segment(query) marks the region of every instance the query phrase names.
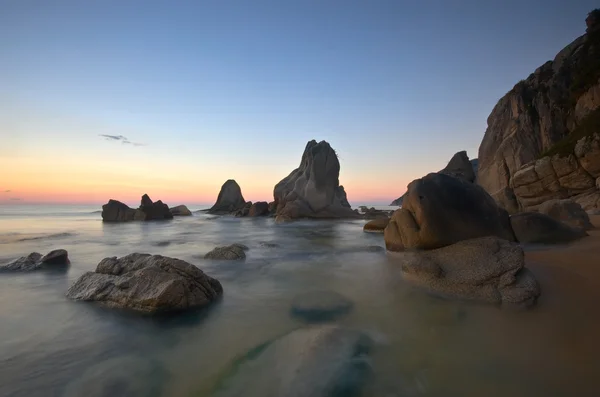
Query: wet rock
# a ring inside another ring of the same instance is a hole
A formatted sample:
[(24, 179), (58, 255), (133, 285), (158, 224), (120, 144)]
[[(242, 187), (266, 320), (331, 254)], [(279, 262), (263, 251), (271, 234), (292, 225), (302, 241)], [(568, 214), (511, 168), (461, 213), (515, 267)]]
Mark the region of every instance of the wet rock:
[(233, 245), (217, 247), (215, 248), (204, 256), (205, 259), (222, 260), (240, 260), (246, 258), (245, 252), (249, 248), (241, 244), (231, 244)]
[(215, 204), (210, 209), (208, 212), (212, 214), (230, 214), (242, 209), (246, 206), (246, 202), (242, 194), (240, 187), (235, 180), (229, 179), (222, 186)]
[(102, 206), (102, 213), (101, 215), (104, 222), (117, 222), (134, 221), (134, 215), (136, 210), (131, 208), (125, 204), (121, 202), (116, 200), (110, 199), (108, 203)]
[(390, 218), (385, 217), (387, 218), (380, 218), (372, 220), (368, 222), (363, 226), (363, 231), (365, 232), (376, 233), (384, 233), (384, 231), (388, 224), (390, 220)]
[(493, 198), (477, 185), (460, 178), (438, 173), (433, 173), (410, 183), (402, 207), (394, 212), (384, 232), (386, 248), (391, 251), (401, 251), (405, 249), (431, 249), (443, 247), (464, 240), (487, 236), (496, 236), (511, 241), (515, 239), (510, 226), (508, 213), (497, 206)]
[(587, 236), (586, 232), (580, 229), (575, 229), (544, 214), (533, 212), (525, 212), (511, 215), (510, 219), (513, 230), (518, 241), (522, 243), (527, 243), (554, 244), (570, 242), (581, 238)]
[(98, 265), (95, 272), (88, 272), (81, 276), (69, 289), (66, 295), (69, 299), (88, 301), (96, 301), (110, 307), (131, 309), (144, 312), (157, 312), (178, 311), (206, 306), (220, 297), (223, 291), (219, 281), (208, 276), (195, 266), (182, 260), (156, 255), (134, 253), (120, 258), (114, 257), (103, 259)]
[(402, 254), (402, 273), (405, 279), (434, 293), (446, 296), (489, 303), (528, 306), (534, 303), (540, 294), (539, 286), (535, 278), (524, 266), (524, 252), (518, 244), (494, 237), (484, 237), (461, 241), (455, 244), (429, 251), (415, 251)]
[(308, 322), (314, 322), (329, 321), (347, 313), (352, 309), (353, 303), (348, 299), (339, 293), (332, 291), (308, 291), (294, 297), (291, 307), (291, 313), (295, 316), (303, 319)]
[(192, 212), (184, 205), (180, 205), (169, 209), (171, 213), (174, 216), (192, 216)]
[(25, 272), (37, 270), (44, 268), (49, 268), (55, 266), (67, 265), (70, 263), (67, 251), (63, 249), (57, 249), (59, 250), (54, 250), (44, 256), (36, 252), (31, 253), (27, 256), (19, 258), (6, 264), (0, 265), (0, 272)]
[(139, 220), (149, 221), (154, 220), (165, 220), (172, 219), (173, 217), (172, 213), (171, 213), (167, 204), (165, 204), (160, 200), (153, 202), (147, 194), (143, 194), (141, 201), (141, 204), (138, 210), (134, 216), (134, 219)]
[(551, 200), (546, 202), (540, 206), (539, 211), (541, 213), (547, 215), (556, 220), (577, 229), (589, 230), (593, 228), (588, 215), (579, 204), (569, 199), (563, 200)]
[(299, 329), (272, 341), (258, 346), (250, 351), (243, 357), (232, 364), (232, 371), (217, 386), (215, 397), (307, 397), (353, 396), (359, 394), (370, 372), (367, 360), (372, 343), (369, 337), (357, 330), (347, 329), (332, 325), (319, 325)]
[(253, 203), (249, 201), (244, 205), (244, 207), (234, 212), (234, 215), (237, 217), (244, 217), (249, 215), (251, 207), (252, 207)]
[(76, 378), (67, 386), (64, 397), (102, 397), (129, 396), (160, 397), (162, 393), (162, 380), (166, 375), (166, 371), (155, 361), (133, 356), (124, 356), (106, 360), (92, 366), (80, 376)]

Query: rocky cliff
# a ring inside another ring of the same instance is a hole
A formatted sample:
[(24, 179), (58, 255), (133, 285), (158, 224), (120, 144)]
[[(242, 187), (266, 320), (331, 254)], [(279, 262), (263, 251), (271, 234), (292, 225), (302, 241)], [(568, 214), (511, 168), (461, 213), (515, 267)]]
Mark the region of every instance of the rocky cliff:
[[(586, 21), (587, 27), (586, 33), (561, 50), (552, 61), (546, 62), (526, 79), (521, 81), (500, 100), (488, 118), (488, 126), (479, 149), (479, 166), (477, 182), (491, 194), (499, 204), (512, 213), (538, 205), (549, 197), (571, 197), (595, 192), (595, 175), (584, 168), (575, 152), (575, 147), (578, 141), (600, 131), (600, 9), (590, 13)], [(536, 188), (522, 188), (537, 182)], [(587, 199), (585, 207), (595, 206)], [(586, 159), (591, 153), (579, 152)], [(536, 170), (535, 177), (529, 170)]]

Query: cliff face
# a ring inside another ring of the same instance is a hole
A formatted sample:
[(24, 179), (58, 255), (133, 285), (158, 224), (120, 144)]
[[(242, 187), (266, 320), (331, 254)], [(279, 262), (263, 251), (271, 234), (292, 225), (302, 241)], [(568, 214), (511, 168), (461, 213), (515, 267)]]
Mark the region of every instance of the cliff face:
[[(576, 141), (599, 131), (600, 123), (593, 120), (599, 119), (595, 114), (600, 107), (600, 31), (597, 24), (599, 11), (593, 11), (587, 19), (588, 27), (586, 34), (578, 38), (557, 54), (554, 60), (546, 62), (526, 79), (520, 82), (499, 101), (488, 118), (488, 126), (479, 149), (479, 166), (477, 182), (491, 194), (499, 204), (512, 213), (530, 207), (530, 202), (519, 197), (519, 190), (515, 191), (515, 184), (520, 185), (521, 181), (512, 181), (515, 175), (525, 166), (530, 166), (537, 160), (545, 156), (567, 157), (573, 155)], [(559, 188), (561, 197), (582, 193), (581, 189)], [(591, 174), (584, 186), (590, 186), (589, 179), (594, 179)], [(591, 189), (586, 187), (583, 191)]]

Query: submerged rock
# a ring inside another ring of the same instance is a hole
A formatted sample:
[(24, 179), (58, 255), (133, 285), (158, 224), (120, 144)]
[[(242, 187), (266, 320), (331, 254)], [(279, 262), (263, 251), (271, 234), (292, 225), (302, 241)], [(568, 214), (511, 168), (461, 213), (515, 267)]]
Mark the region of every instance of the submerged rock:
[(102, 397), (129, 396), (158, 397), (162, 395), (162, 381), (167, 372), (155, 361), (133, 356), (124, 356), (106, 360), (92, 366), (68, 385), (65, 392), (64, 397)]
[(553, 244), (570, 242), (581, 238), (587, 236), (586, 231), (579, 229), (575, 229), (544, 214), (533, 212), (525, 212), (511, 215), (510, 219), (513, 230), (518, 241), (522, 243), (528, 243)]
[(311, 139), (307, 144), (303, 154), (300, 166), (294, 170), (274, 187), (274, 197), (277, 207), (276, 213), (278, 222), (300, 218), (355, 218), (356, 214), (350, 207), (343, 187), (339, 185), (339, 179), (340, 165), (336, 153), (326, 141), (317, 142)]
[(253, 349), (232, 365), (233, 369), (217, 386), (215, 397), (309, 397), (353, 396), (359, 394), (370, 372), (367, 358), (371, 345), (371, 340), (362, 332), (333, 325), (321, 325), (302, 328)]
[(0, 265), (0, 272), (25, 272), (37, 270), (44, 268), (44, 267), (49, 268), (48, 264), (52, 267), (57, 266), (61, 266), (70, 264), (67, 251), (63, 249), (58, 249), (52, 251), (44, 256), (39, 253), (35, 252), (30, 253), (28, 256), (22, 257), (8, 263)]
[(103, 259), (98, 265), (95, 272), (88, 272), (81, 276), (68, 290), (67, 297), (75, 300), (96, 301), (110, 307), (125, 308), (145, 312), (157, 312), (176, 311), (206, 306), (221, 296), (223, 291), (219, 281), (208, 276), (195, 266), (180, 259), (147, 254), (134, 253), (120, 258), (114, 257)]
[(591, 223), (588, 215), (579, 204), (574, 201), (569, 199), (563, 200), (551, 200), (546, 202), (540, 206), (539, 211), (541, 213), (547, 215), (556, 220), (578, 229), (587, 230), (593, 229), (593, 225)]
[(405, 279), (436, 294), (489, 303), (523, 306), (533, 305), (540, 293), (539, 285), (533, 275), (524, 266), (524, 252), (518, 244), (494, 237), (484, 237), (459, 242), (455, 244), (434, 250), (409, 252), (402, 254), (402, 272)]
[(180, 205), (169, 209), (171, 213), (174, 216), (192, 216), (192, 212), (184, 205)]
[(515, 240), (510, 224), (508, 213), (497, 206), (493, 198), (480, 187), (463, 179), (439, 173), (433, 173), (410, 183), (401, 208), (395, 211), (383, 234), (387, 249), (391, 251), (401, 251), (405, 249), (435, 249), (468, 239), (487, 236), (496, 236), (511, 241)]
[(365, 232), (378, 233), (384, 233), (385, 228), (386, 228), (389, 223), (390, 219), (390, 218), (385, 217), (387, 218), (380, 218), (372, 220), (368, 222), (363, 226), (363, 231)]
[(246, 206), (246, 202), (241, 192), (241, 188), (235, 180), (229, 179), (222, 186), (215, 204), (207, 211), (212, 214), (230, 214), (242, 209)]
[(222, 260), (238, 260), (246, 258), (245, 251), (248, 250), (248, 247), (241, 244), (231, 244), (233, 245), (217, 247), (207, 253), (204, 257), (205, 259)]
[(293, 298), (291, 310), (292, 314), (303, 319), (308, 322), (318, 322), (331, 320), (347, 313), (352, 309), (353, 303), (349, 299), (338, 293), (333, 291), (307, 291)]

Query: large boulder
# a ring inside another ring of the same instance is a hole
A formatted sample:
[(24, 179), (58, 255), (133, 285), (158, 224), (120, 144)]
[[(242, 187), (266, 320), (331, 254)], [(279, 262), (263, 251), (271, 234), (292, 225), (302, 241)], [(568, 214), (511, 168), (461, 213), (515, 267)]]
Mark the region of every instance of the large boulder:
[(540, 206), (539, 211), (541, 213), (547, 215), (556, 220), (577, 229), (589, 230), (593, 228), (588, 215), (579, 204), (569, 199), (563, 200), (551, 200), (546, 202)]
[(277, 207), (276, 213), (278, 221), (300, 218), (327, 218), (356, 217), (356, 213), (351, 208), (347, 200), (345, 191), (339, 184), (340, 165), (336, 153), (327, 142), (323, 141), (318, 143), (314, 140), (308, 142), (303, 154), (300, 166), (277, 184), (274, 188), (274, 197)]
[(369, 373), (368, 355), (373, 341), (360, 331), (327, 324), (297, 329), (290, 333), (256, 347), (232, 364), (231, 369), (218, 384), (213, 395), (217, 397), (231, 397), (235, 396), (254, 397), (322, 397), (359, 395)]
[(479, 237), (494, 236), (511, 241), (515, 239), (511, 229), (508, 213), (497, 206), (493, 199), (481, 187), (466, 180), (440, 173), (432, 173), (410, 183), (402, 207), (394, 212), (384, 234), (387, 249), (391, 251), (401, 251), (405, 249), (433, 249), (447, 246), (460, 241)]
[[(575, 150), (577, 139), (598, 131), (600, 100), (600, 63), (598, 55), (600, 48), (600, 31), (588, 31), (561, 50), (554, 59), (543, 64), (528, 77), (515, 85), (496, 105), (487, 119), (488, 126), (479, 149), (479, 168), (477, 181), (510, 213), (533, 209), (532, 206), (542, 204), (544, 196), (552, 196), (548, 199), (573, 197), (581, 194), (581, 189), (588, 185), (594, 170), (600, 171), (594, 164), (600, 165), (593, 145), (581, 145), (581, 151)], [(528, 180), (535, 185), (523, 188), (523, 176), (517, 177), (517, 173), (540, 158), (555, 156), (563, 157), (574, 155), (564, 166), (558, 165), (563, 171), (564, 175), (539, 174)]]
[(225, 182), (222, 186), (215, 204), (210, 209), (208, 212), (212, 214), (230, 214), (242, 209), (246, 206), (246, 202), (242, 194), (241, 189), (237, 182), (231, 179)]
[(147, 221), (154, 220), (164, 220), (173, 219), (173, 216), (167, 204), (165, 204), (160, 200), (153, 202), (147, 194), (144, 194), (141, 199), (141, 204), (136, 213), (134, 219)]
[(21, 257), (5, 264), (0, 264), (0, 272), (25, 272), (66, 265), (70, 264), (67, 251), (63, 249), (56, 249), (43, 256), (39, 253), (33, 252), (24, 257)]
[(524, 252), (518, 244), (494, 237), (483, 237), (463, 241), (438, 249), (427, 251), (408, 252), (403, 254), (402, 272), (405, 279), (433, 293), (456, 298), (490, 303), (528, 306), (534, 303), (540, 293), (539, 285), (533, 275), (524, 266)]
[(102, 213), (101, 215), (104, 222), (118, 222), (133, 221), (136, 210), (131, 208), (125, 204), (121, 202), (116, 200), (110, 199), (107, 204), (102, 205)]
[(81, 276), (69, 289), (66, 295), (69, 299), (88, 301), (96, 301), (110, 307), (130, 309), (149, 313), (176, 311), (202, 307), (206, 306), (221, 296), (223, 291), (219, 281), (208, 276), (195, 266), (182, 260), (165, 256), (136, 253), (119, 258), (113, 257), (103, 259), (98, 265), (95, 272), (88, 272)]
[(380, 218), (374, 219), (368, 222), (363, 226), (363, 231), (365, 232), (376, 233), (384, 233), (384, 231), (388, 224), (389, 224), (390, 218), (386, 217), (384, 218)]
[(524, 212), (516, 214), (510, 216), (511, 225), (517, 240), (521, 243), (526, 243), (553, 244), (570, 242), (581, 238), (587, 236), (586, 231), (579, 229), (575, 229), (544, 214), (533, 212)]
[(257, 202), (253, 203), (249, 210), (248, 216), (252, 217), (265, 216), (269, 214), (269, 205), (267, 202), (261, 201), (262, 202)]
[(184, 205), (180, 205), (175, 207), (170, 208), (170, 211), (173, 216), (192, 216), (192, 212)]

